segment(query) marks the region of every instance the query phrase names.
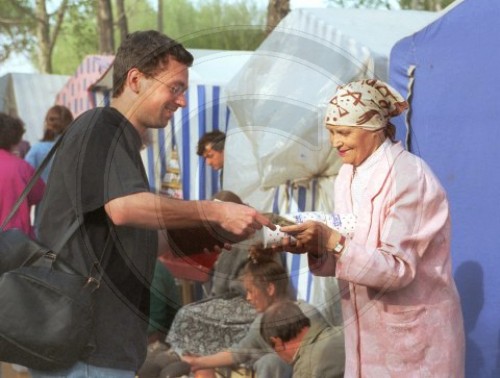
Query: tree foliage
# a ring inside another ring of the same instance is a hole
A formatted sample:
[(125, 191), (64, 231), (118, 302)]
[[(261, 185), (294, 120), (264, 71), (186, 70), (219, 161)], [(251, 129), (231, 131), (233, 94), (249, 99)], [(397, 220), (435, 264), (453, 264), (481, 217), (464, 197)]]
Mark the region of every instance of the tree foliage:
[(99, 47), (99, 54), (107, 55), (108, 54), (113, 54), (115, 49), (114, 36), (113, 13), (112, 7), (111, 0), (97, 0), (97, 23), (98, 27)]
[(0, 62), (6, 60), (13, 52), (28, 51), (33, 47), (35, 40), (35, 22), (34, 17), (26, 17), (26, 12), (34, 16), (28, 0), (21, 0), (14, 3), (10, 1), (0, 1)]
[(73, 74), (75, 70), (86, 55), (97, 53), (98, 49), (97, 22), (96, 17), (95, 0), (82, 0), (72, 4), (68, 9), (68, 17), (63, 25), (61, 34), (56, 44), (53, 55), (53, 73), (60, 74)]
[(266, 33), (270, 34), (272, 31), (279, 23), (290, 11), (290, 0), (269, 0), (267, 11), (267, 18)]
[(453, 2), (455, 0), (328, 0), (330, 5), (341, 7), (368, 8), (377, 9), (381, 8), (386, 9), (407, 9), (433, 11), (440, 11)]
[(25, 0), (6, 0), (1, 3), (1, 8), (0, 31), (2, 40), (7, 41), (2, 44), (2, 49), (0, 56), (4, 60), (13, 52), (30, 52), (32, 56), (36, 56), (36, 64), (41, 72), (52, 73), (52, 53), (60, 31), (68, 5), (68, 0), (61, 0), (59, 6), (54, 9), (50, 14), (47, 9), (47, 0), (37, 0), (33, 1)]
[[(98, 3), (96, 0), (0, 0), (0, 60), (5, 59), (13, 52), (28, 54), (36, 67), (43, 72), (62, 74), (72, 74), (86, 55), (99, 53)], [(265, 37), (266, 10), (258, 7), (255, 0), (241, 0), (229, 2), (222, 0), (176, 0), (162, 3), (163, 13), (163, 32), (183, 42), (187, 47), (194, 48), (254, 50)], [(114, 41), (115, 46), (119, 45), (124, 35), (122, 31), (125, 27), (129, 32), (148, 29), (157, 29), (158, 19), (153, 0), (111, 0)], [(37, 23), (42, 22), (52, 38), (57, 28), (57, 19), (61, 19), (60, 30), (45, 50), (51, 62), (50, 66), (43, 67), (43, 62), (37, 61), (37, 56), (41, 49), (41, 37), (37, 30)], [(41, 4), (51, 6), (44, 19), (37, 16), (37, 7)], [(62, 4), (65, 4), (63, 20), (57, 11), (61, 9)], [(127, 20), (126, 26), (119, 23)]]
[(230, 4), (220, 0), (210, 0), (196, 3), (188, 0), (179, 0), (164, 4), (164, 32), (191, 48), (223, 49), (230, 50), (254, 50), (262, 41), (265, 37), (264, 31), (265, 25), (265, 11), (259, 8), (254, 1), (239, 0)]
[(435, 11), (439, 11), (451, 4), (455, 0), (400, 0), (399, 2), (402, 9), (413, 9), (422, 10)]

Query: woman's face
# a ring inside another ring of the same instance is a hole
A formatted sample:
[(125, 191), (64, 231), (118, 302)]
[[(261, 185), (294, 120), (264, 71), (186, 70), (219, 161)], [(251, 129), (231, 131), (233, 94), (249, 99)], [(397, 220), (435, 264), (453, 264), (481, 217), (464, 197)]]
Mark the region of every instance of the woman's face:
[(62, 122), (60, 114), (56, 111), (49, 111), (47, 115), (45, 120), (46, 124), (46, 128), (54, 131), (57, 132), (61, 131), (62, 127), (61, 126), (61, 122)]
[(273, 284), (268, 284), (266, 290), (263, 290), (259, 287), (255, 285), (253, 280), (251, 276), (248, 274), (243, 277), (243, 284), (246, 291), (246, 300), (254, 307), (257, 312), (264, 312), (272, 303), (274, 295), (273, 294)]
[(330, 133), (330, 141), (333, 148), (337, 149), (339, 155), (344, 164), (350, 164), (356, 167), (363, 163), (371, 154), (375, 152), (385, 139), (383, 132), (383, 130), (371, 131), (373, 130), (366, 130), (358, 127), (342, 126), (336, 126), (328, 125), (326, 126)]

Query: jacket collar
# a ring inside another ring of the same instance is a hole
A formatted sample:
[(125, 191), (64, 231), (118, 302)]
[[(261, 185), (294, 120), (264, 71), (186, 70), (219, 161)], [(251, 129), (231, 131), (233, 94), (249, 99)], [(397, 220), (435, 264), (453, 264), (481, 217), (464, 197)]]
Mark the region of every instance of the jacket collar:
[(304, 337), (297, 352), (294, 357), (292, 362), (292, 366), (299, 360), (303, 350), (307, 349), (309, 345), (315, 342), (315, 341), (324, 330), (329, 327), (324, 323), (318, 322), (311, 322), (311, 325), (308, 331)]

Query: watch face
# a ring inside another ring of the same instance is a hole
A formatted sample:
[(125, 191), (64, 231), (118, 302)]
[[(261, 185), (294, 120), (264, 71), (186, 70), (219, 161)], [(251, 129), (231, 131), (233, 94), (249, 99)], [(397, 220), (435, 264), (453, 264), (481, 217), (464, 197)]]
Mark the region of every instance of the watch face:
[(336, 245), (333, 250), (338, 253), (342, 251), (344, 247), (345, 240), (346, 240), (344, 236), (341, 235), (341, 237), (339, 241)]

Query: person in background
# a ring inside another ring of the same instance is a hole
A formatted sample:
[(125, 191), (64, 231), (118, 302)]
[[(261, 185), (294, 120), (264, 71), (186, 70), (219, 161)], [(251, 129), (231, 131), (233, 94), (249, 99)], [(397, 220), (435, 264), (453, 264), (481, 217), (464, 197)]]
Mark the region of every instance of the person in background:
[[(277, 301), (291, 298), (289, 278), (285, 267), (276, 261), (274, 256), (268, 252), (264, 254), (256, 249), (251, 251), (251, 257), (246, 266), (242, 276), (247, 298), (258, 314), (252, 323), (248, 332), (242, 340), (226, 350), (208, 356), (195, 356), (185, 355), (181, 357), (192, 366), (193, 372), (202, 369), (210, 369), (227, 366), (238, 366), (246, 364), (251, 366), (257, 377), (278, 377), (282, 378), (291, 377), (292, 367), (279, 358), (265, 340), (260, 336), (260, 325), (263, 312), (270, 306)], [(299, 305), (310, 318), (313, 323), (328, 324), (321, 314), (314, 306), (302, 301), (297, 301)]]
[[(203, 355), (214, 353), (229, 347), (242, 339), (246, 334), (250, 325), (255, 317), (256, 313), (252, 305), (245, 300), (245, 290), (240, 277), (248, 261), (249, 255), (247, 247), (235, 243), (230, 251), (223, 251), (217, 256), (206, 293), (206, 297), (198, 301), (184, 305), (177, 314), (166, 339), (168, 343), (180, 353), (187, 351), (191, 353)], [(227, 201), (242, 204), (242, 200), (235, 194), (229, 191), (219, 191), (213, 197), (214, 201)]]
[(206, 133), (199, 139), (197, 147), (197, 154), (205, 159), (207, 165), (211, 166), (215, 171), (222, 169), (224, 165), (224, 154), (225, 140), (226, 136), (224, 132), (217, 130)]
[[(239, 279), (239, 275), (248, 259), (248, 252), (235, 243), (229, 251), (223, 250), (218, 254), (210, 280), (203, 288), (209, 297), (181, 307), (181, 299), (175, 283), (175, 279), (159, 258), (156, 263), (151, 290), (151, 308), (149, 332), (149, 342), (166, 341), (168, 345), (181, 343), (186, 348), (185, 342), (192, 346), (196, 345), (199, 350), (209, 344), (213, 349), (221, 342), (227, 343), (238, 337), (246, 329), (245, 324), (249, 323), (253, 313), (251, 306), (244, 299), (244, 290)], [(234, 193), (229, 191), (220, 191), (215, 194), (212, 199), (218, 201), (226, 201), (239, 204), (243, 204), (242, 200)], [(224, 326), (214, 332), (209, 332), (209, 325), (224, 320)], [(186, 323), (190, 323), (189, 334), (186, 334)], [(202, 333), (204, 333), (203, 339), (197, 338)], [(225, 337), (218, 337), (220, 332)], [(205, 316), (200, 316), (201, 312)], [(172, 325), (173, 329), (169, 332)]]
[[(222, 250), (218, 256), (215, 262), (209, 289), (209, 297), (222, 297), (231, 298), (237, 296), (245, 297), (245, 290), (241, 282), (240, 276), (248, 260), (248, 249), (236, 243), (230, 251)], [(233, 192), (223, 190), (216, 193), (212, 198), (213, 200), (243, 204), (243, 202), (239, 196)]]
[[(25, 156), (25, 160), (29, 163), (36, 169), (39, 167), (55, 143), (58, 137), (63, 133), (66, 128), (73, 120), (73, 116), (71, 112), (67, 107), (60, 105), (54, 105), (47, 111), (44, 122), (44, 133), (40, 142), (34, 144)], [(47, 183), (52, 161), (50, 161), (42, 173), (41, 178)]]
[(220, 175), (219, 177), (220, 183), (220, 188), (222, 188), (223, 180), (224, 154), (225, 142), (226, 136), (224, 132), (217, 130), (205, 133), (199, 140), (197, 147), (197, 154), (205, 159), (206, 164), (210, 166), (214, 171), (220, 171)]
[(460, 378), (464, 376), (464, 331), (459, 297), (453, 278), (450, 251), (450, 212), (446, 194), (439, 181), (424, 161), (404, 149), (401, 143), (395, 141), (395, 127), (389, 122), (392, 117), (400, 114), (409, 106), (400, 94), (386, 83), (373, 79), (352, 82), (341, 86), (328, 104), (325, 121), (332, 143), (343, 163), (335, 182), (335, 211), (342, 214), (353, 213), (357, 220), (354, 232), (348, 237), (319, 222), (309, 222), (280, 229), (295, 237), (284, 241), (281, 249), (297, 253), (308, 253), (309, 268), (316, 275), (333, 275), (339, 279), (346, 345), (345, 377), (419, 376)]
[[(169, 327), (167, 338), (162, 339), (166, 342), (167, 348), (152, 344), (148, 349), (147, 359), (137, 374), (141, 378), (156, 378), (160, 376), (168, 363), (177, 362), (178, 360), (166, 357), (173, 353), (182, 354), (185, 350), (197, 355), (205, 355), (214, 353), (227, 348), (238, 342), (246, 335), (251, 324), (255, 318), (256, 312), (252, 305), (245, 299), (245, 291), (240, 276), (248, 261), (249, 254), (248, 249), (238, 244), (234, 244), (230, 251), (223, 250), (218, 254), (210, 280), (207, 284), (206, 297), (202, 299), (180, 307)], [(242, 200), (235, 193), (228, 191), (219, 191), (213, 197), (213, 201), (226, 201), (243, 204)], [(154, 287), (157, 272), (155, 271), (153, 282)], [(171, 295), (165, 290), (163, 296)], [(153, 307), (153, 296), (151, 304)]]
[(62, 235), (75, 221), (79, 223), (79, 228), (58, 255), (77, 270), (88, 271), (95, 261), (93, 255), (102, 262), (103, 278), (93, 297), (94, 328), (89, 337), (94, 348), (70, 368), (59, 371), (38, 371), (31, 369), (31, 377), (88, 377), (133, 378), (145, 359), (147, 350), (147, 330), (149, 322), (150, 287), (158, 251), (165, 251), (166, 230), (194, 228), (199, 232), (219, 236), (210, 240), (216, 245), (206, 247), (217, 249), (231, 246), (222, 235), (231, 235), (230, 240), (237, 242), (247, 238), (264, 226), (275, 228), (266, 217), (251, 207), (226, 202), (178, 200), (159, 195), (151, 192), (140, 151), (149, 129), (164, 129), (176, 110), (186, 106), (185, 92), (188, 86), (188, 70), (193, 62), (193, 56), (180, 43), (157, 31), (149, 30), (132, 32), (124, 39), (117, 51), (113, 64), (113, 88), (110, 106), (91, 109), (79, 116), (67, 130), (53, 162), (46, 191), (42, 202), (38, 232), (40, 242), (52, 249)]
[(173, 321), (181, 305), (181, 296), (174, 277), (168, 268), (162, 262), (157, 258), (150, 289), (150, 314), (148, 330), (148, 344), (159, 342), (164, 342)]
[(345, 353), (342, 326), (332, 327), (322, 324), (311, 324), (310, 318), (306, 317), (298, 305), (291, 301), (283, 300), (273, 304), (263, 313), (260, 331), (262, 337), (284, 361), (293, 366), (293, 377), (302, 378), (342, 378), (344, 374), (344, 365)]
[[(0, 113), (0, 225), (4, 222), (16, 202), (34, 174), (34, 169), (21, 158), (12, 153), (12, 147), (19, 143), (25, 130), (23, 123), (20, 119), (8, 115), (4, 113)], [(38, 204), (41, 200), (45, 189), (45, 184), (39, 177), (32, 189), (21, 204), (18, 210), (11, 220), (7, 223), (4, 229), (18, 228), (31, 237), (35, 238), (30, 216), (31, 207)]]
[[(37, 170), (54, 145), (56, 141), (66, 128), (73, 120), (73, 116), (71, 112), (67, 107), (60, 105), (54, 105), (47, 111), (44, 122), (44, 133), (41, 141), (33, 145), (25, 156), (25, 160)], [(40, 176), (45, 183), (47, 182), (53, 159), (53, 157), (48, 163)], [(37, 233), (40, 211), (39, 206), (35, 206), (34, 227), (36, 235)]]
[(15, 155), (19, 157), (24, 159), (31, 147), (30, 143), (26, 140), (22, 139), (20, 142), (11, 148), (11, 152)]

